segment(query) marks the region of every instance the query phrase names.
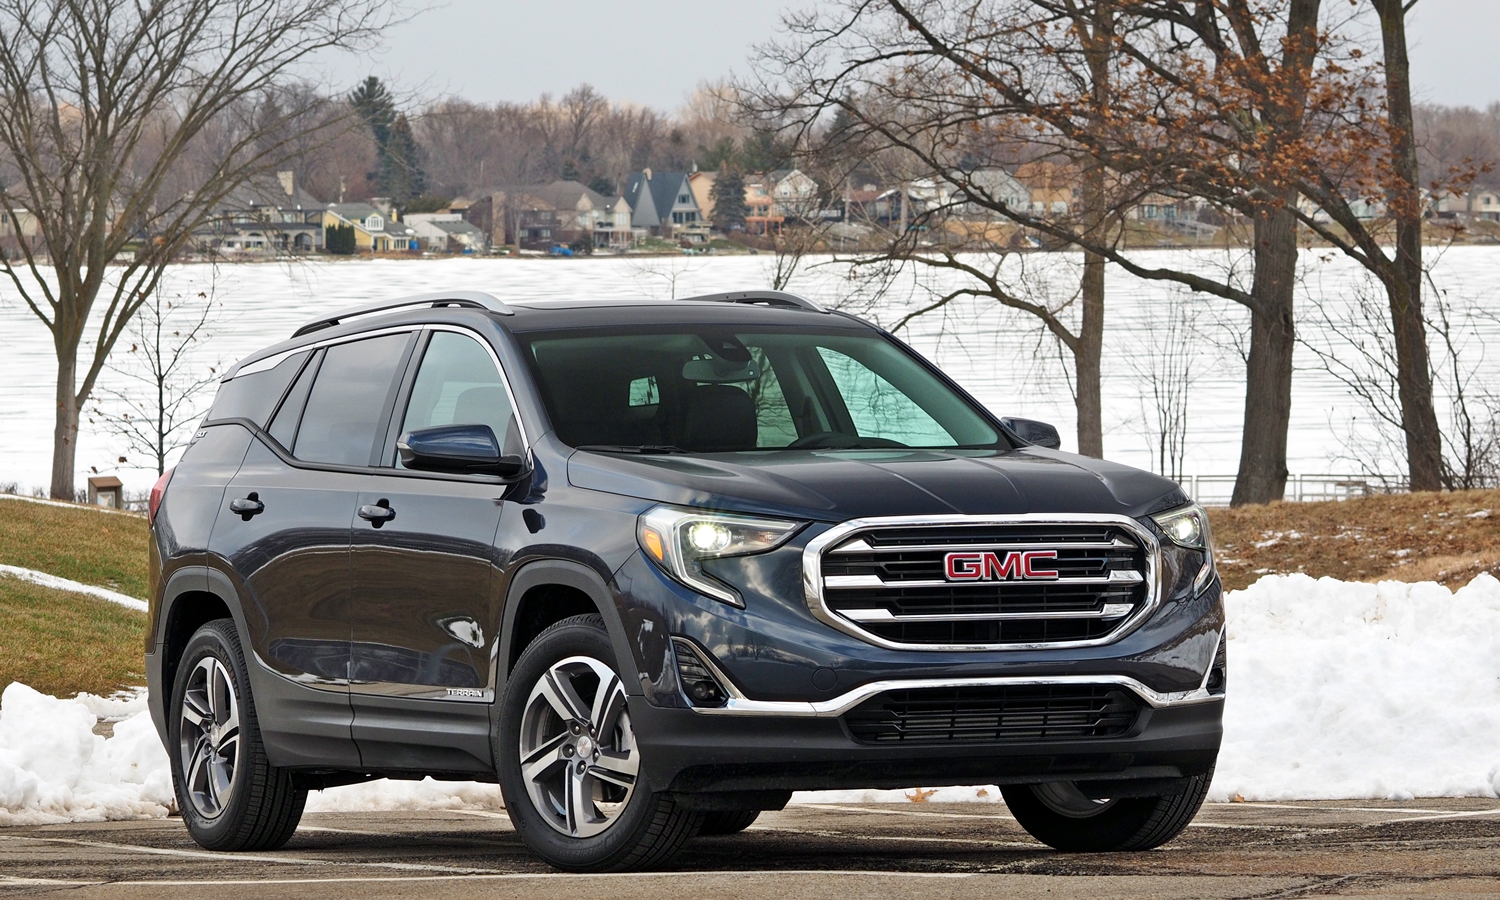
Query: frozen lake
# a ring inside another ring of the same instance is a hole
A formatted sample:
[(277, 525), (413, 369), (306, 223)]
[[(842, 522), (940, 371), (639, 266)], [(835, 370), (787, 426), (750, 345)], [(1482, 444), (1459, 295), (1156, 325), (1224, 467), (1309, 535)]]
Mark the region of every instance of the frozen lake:
[[(446, 288), (485, 289), (503, 298), (679, 296), (769, 285), (773, 258), (765, 256), (655, 258), (360, 260), (176, 266), (169, 272), (165, 292), (190, 298), (207, 291), (223, 306), (206, 341), (195, 351), (198, 366), (225, 365), (260, 347), (283, 339), (313, 315), (372, 299)], [(1109, 273), (1104, 364), (1105, 455), (1128, 464), (1157, 469), (1152, 371), (1174, 358), (1192, 371), (1184, 473), (1232, 476), (1237, 466), (1243, 395), (1242, 347), (1249, 317), (1229, 302), (1187, 293), (1165, 283), (1141, 281), (1112, 268)], [(1055, 341), (1041, 333), (1035, 319), (986, 301), (964, 300), (914, 322), (901, 334), (997, 413), (1041, 419), (1058, 425), (1067, 449), (1076, 448), (1069, 370)], [(0, 481), (17, 481), (24, 490), (48, 484), (50, 468), (54, 358), (49, 334), (6, 283), (0, 290)], [(1288, 465), (1294, 474), (1355, 473), (1362, 465), (1397, 474), (1400, 466), (1376, 459), (1349, 434), (1366, 434), (1367, 411), (1307, 348), (1299, 348)], [(846, 264), (826, 257), (807, 261), (789, 288), (829, 305), (840, 304), (887, 325), (960, 282), (952, 275), (904, 278), (876, 301)], [(1314, 344), (1335, 346), (1315, 309), (1325, 307), (1340, 316), (1365, 280), (1361, 269), (1328, 252), (1305, 253), (1299, 302), (1302, 335)], [(1437, 262), (1433, 280), (1458, 309), (1500, 311), (1500, 246), (1449, 249)], [(80, 488), (91, 468), (119, 475), (133, 493), (149, 487), (155, 473), (118, 438), (85, 423), (78, 454)], [(1074, 254), (1033, 254), (1006, 262), (1029, 296), (1062, 305), (1077, 292), (1077, 259)], [(1483, 317), (1471, 320), (1461, 336), (1464, 369), (1473, 373), (1470, 392), (1500, 385), (1500, 362), (1485, 357), (1485, 346), (1500, 337), (1500, 322)], [(1140, 254), (1142, 261), (1217, 272), (1236, 269), (1248, 277), (1247, 260), (1209, 251), (1154, 251)], [(123, 387), (122, 376), (106, 371), (102, 386)], [(1167, 324), (1185, 313), (1193, 325), (1171, 331)], [(109, 405), (102, 394), (89, 408)]]

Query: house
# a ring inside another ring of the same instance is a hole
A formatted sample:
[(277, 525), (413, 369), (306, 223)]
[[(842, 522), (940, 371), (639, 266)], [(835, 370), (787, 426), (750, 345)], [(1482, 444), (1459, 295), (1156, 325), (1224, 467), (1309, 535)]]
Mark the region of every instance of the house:
[(746, 229), (748, 233), (768, 234), (774, 232), (780, 233), (785, 217), (776, 212), (773, 193), (775, 184), (766, 173), (753, 173), (745, 176)]
[(274, 176), (252, 179), (228, 194), (220, 204), (214, 216), (192, 234), (192, 242), (200, 251), (242, 255), (262, 255), (317, 251), (324, 247), (324, 203), (296, 184), (293, 171), (279, 171)]
[[(1348, 199), (1348, 205), (1357, 219), (1367, 221), (1382, 218), (1387, 214), (1387, 205), (1381, 201), (1358, 197)], [(1309, 216), (1315, 222), (1322, 224), (1333, 223), (1333, 217), (1307, 197), (1298, 195), (1298, 211), (1304, 215)]]
[(20, 253), (22, 241), (35, 250), (39, 243), (40, 225), (35, 216), (27, 210), (12, 207), (8, 209), (0, 208), (0, 260)]
[(715, 202), (712, 196), (712, 190), (717, 178), (717, 173), (712, 171), (694, 171), (688, 175), (688, 182), (703, 218), (707, 223), (713, 224)]
[(684, 239), (693, 242), (704, 242), (708, 235), (708, 226), (688, 180), (688, 173), (654, 173), (649, 167), (629, 177), (623, 195), (632, 212), (632, 226), (657, 237)]
[[(999, 167), (980, 167), (967, 172), (953, 173), (952, 180), (964, 187), (959, 193), (967, 199), (978, 198), (985, 202), (999, 202), (1011, 209), (1022, 211), (1029, 210), (1031, 201), (1031, 190), (1009, 171)], [(994, 210), (971, 201), (962, 205), (959, 211), (962, 215), (991, 217)]]
[(357, 250), (375, 253), (400, 252), (419, 249), (420, 245), (413, 229), (398, 221), (393, 211), (385, 212), (370, 203), (331, 203), (324, 209), (323, 222), (324, 229), (334, 226), (353, 226), (355, 233), (355, 245)]
[(468, 200), (463, 218), (482, 230), (493, 244), (516, 246), (523, 249), (545, 250), (558, 243), (571, 244), (586, 238), (595, 244), (618, 247), (629, 246), (631, 237), (628, 221), (622, 228), (616, 218), (620, 208), (618, 198), (612, 200), (574, 180), (561, 180), (545, 184), (513, 185), (490, 188), (478, 193), (477, 199)]
[(635, 244), (636, 236), (632, 223), (632, 209), (625, 197), (621, 196), (609, 201), (602, 215), (597, 218), (594, 227), (594, 246), (599, 247), (610, 247), (616, 249), (625, 249)]
[(771, 195), (774, 202), (773, 213), (782, 217), (809, 221), (819, 218), (818, 185), (814, 179), (797, 169), (771, 171), (767, 176), (772, 184)]
[(1478, 189), (1464, 193), (1448, 193), (1439, 198), (1433, 208), (1439, 217), (1449, 217), (1459, 214), (1463, 214), (1494, 221), (1500, 221), (1500, 194), (1493, 190), (1485, 189)]
[(415, 234), (422, 247), (431, 251), (464, 253), (482, 250), (486, 247), (485, 235), (482, 230), (463, 219), (462, 214), (450, 210), (446, 213), (410, 213), (403, 221)]
[(1030, 210), (1035, 213), (1065, 214), (1076, 204), (1079, 173), (1073, 165), (1046, 160), (1038, 160), (1020, 165), (1015, 172), (1015, 179), (1026, 187), (1030, 195)]

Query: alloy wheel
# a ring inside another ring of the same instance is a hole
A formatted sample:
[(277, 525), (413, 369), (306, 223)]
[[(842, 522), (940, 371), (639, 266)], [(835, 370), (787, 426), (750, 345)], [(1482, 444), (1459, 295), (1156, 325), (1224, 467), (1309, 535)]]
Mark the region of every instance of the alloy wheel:
[(609, 665), (589, 656), (573, 656), (555, 663), (545, 671), (530, 692), (522, 716), (519, 740), (521, 777), (534, 807), (552, 828), (568, 837), (587, 838), (601, 834), (615, 823), (634, 792), (640, 757), (628, 712), (623, 684)]
[(1090, 818), (1100, 814), (1112, 807), (1116, 802), (1112, 799), (1094, 799), (1087, 796), (1072, 782), (1052, 782), (1033, 786), (1032, 790), (1036, 797), (1051, 811), (1068, 818)]
[(208, 820), (220, 815), (229, 802), (234, 790), (241, 735), (238, 705), (233, 682), (225, 665), (217, 658), (210, 656), (200, 660), (189, 677), (181, 704), (180, 750), (187, 793), (197, 813)]

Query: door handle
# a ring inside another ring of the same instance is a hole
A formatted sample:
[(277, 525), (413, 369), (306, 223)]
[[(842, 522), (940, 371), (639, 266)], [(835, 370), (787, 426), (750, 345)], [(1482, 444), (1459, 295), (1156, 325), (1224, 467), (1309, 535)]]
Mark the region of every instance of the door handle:
[(374, 505), (360, 505), (358, 512), (359, 517), (371, 522), (374, 528), (378, 528), (395, 517), (395, 510), (389, 506), (389, 500), (381, 499)]
[(266, 505), (258, 499), (258, 492), (251, 492), (247, 497), (231, 500), (229, 507), (232, 513), (240, 515), (244, 521), (248, 521), (254, 516), (264, 511)]

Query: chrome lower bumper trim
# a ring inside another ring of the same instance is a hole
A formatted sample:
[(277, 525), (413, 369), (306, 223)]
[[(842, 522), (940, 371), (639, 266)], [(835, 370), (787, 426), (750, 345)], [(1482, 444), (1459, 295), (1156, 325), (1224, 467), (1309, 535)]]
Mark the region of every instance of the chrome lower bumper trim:
[(1212, 694), (1206, 689), (1218, 647), (1227, 637), (1221, 629), (1210, 655), (1208, 667), (1199, 686), (1192, 690), (1176, 692), (1157, 692), (1131, 676), (1119, 675), (1039, 676), (1009, 676), (927, 679), (903, 679), (872, 682), (825, 701), (762, 701), (746, 698), (709, 656), (701, 659), (731, 695), (725, 705), (717, 707), (692, 707), (694, 712), (705, 715), (818, 718), (837, 718), (873, 697), (889, 691), (941, 688), (1070, 685), (1112, 685), (1127, 688), (1153, 708), (1169, 708), (1224, 701), (1225, 693)]

